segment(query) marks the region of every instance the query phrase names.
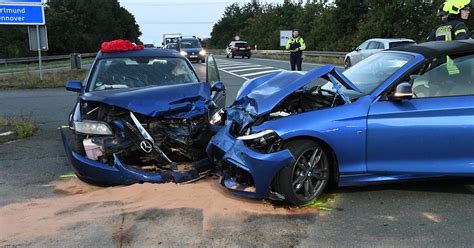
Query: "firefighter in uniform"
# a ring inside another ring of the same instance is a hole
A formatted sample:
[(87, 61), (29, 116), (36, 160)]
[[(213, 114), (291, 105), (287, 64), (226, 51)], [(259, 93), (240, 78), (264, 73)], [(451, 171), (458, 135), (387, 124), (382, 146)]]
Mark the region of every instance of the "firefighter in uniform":
[(442, 41), (457, 40), (470, 39), (469, 31), (467, 27), (463, 21), (467, 21), (469, 17), (470, 11), (470, 0), (447, 0), (444, 5), (443, 10), (449, 14), (447, 20), (434, 29), (428, 39), (428, 41)]
[(291, 51), (290, 52), (290, 58), (291, 70), (295, 71), (296, 70), (300, 71), (302, 70), (303, 52), (306, 48), (306, 46), (303, 38), (300, 37), (298, 29), (293, 31), (293, 36), (289, 39), (286, 45), (286, 49)]

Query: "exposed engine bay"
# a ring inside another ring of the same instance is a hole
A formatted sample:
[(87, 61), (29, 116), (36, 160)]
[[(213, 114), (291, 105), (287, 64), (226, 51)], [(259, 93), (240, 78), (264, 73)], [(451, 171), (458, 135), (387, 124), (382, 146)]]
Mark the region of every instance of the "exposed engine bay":
[[(81, 116), (80, 122), (74, 121), (75, 137), (75, 150), (90, 159), (109, 165), (114, 165), (114, 155), (118, 155), (122, 163), (148, 171), (170, 170), (175, 171), (179, 169), (177, 164), (197, 161), (206, 158), (205, 149), (213, 134), (209, 127), (209, 119), (207, 115), (186, 119), (182, 119), (163, 116), (159, 117), (150, 117), (138, 114), (125, 109), (96, 102), (88, 102), (82, 101), (76, 109), (76, 115)], [(89, 125), (102, 125), (103, 129), (110, 129), (109, 133), (100, 135), (81, 132), (78, 123), (89, 123)]]
[(319, 86), (315, 86), (310, 89), (301, 89), (288, 96), (284, 101), (279, 104), (272, 111), (266, 118), (272, 119), (280, 117), (284, 117), (288, 116), (316, 110), (324, 108), (332, 107), (345, 104), (344, 100), (340, 96), (340, 95), (332, 91), (323, 89)]
[(249, 134), (251, 126), (257, 126), (267, 121), (275, 119), (317, 110), (320, 109), (329, 108), (345, 104), (346, 103), (340, 95), (333, 91), (324, 89), (320, 86), (316, 86), (309, 89), (303, 88), (294, 92), (287, 97), (280, 103), (274, 107), (270, 113), (257, 118), (256, 118), (254, 122), (249, 124), (243, 129), (241, 125), (234, 123), (232, 128), (234, 136), (236, 137)]

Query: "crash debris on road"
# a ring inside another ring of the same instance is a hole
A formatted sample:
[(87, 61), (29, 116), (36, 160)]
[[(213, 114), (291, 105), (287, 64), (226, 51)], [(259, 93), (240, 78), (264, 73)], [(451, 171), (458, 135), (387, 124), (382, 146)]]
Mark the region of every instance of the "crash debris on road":
[[(0, 223), (10, 223), (6, 225), (0, 225), (1, 240), (0, 245), (27, 245), (38, 240), (48, 239), (50, 237), (60, 236), (66, 238), (73, 233), (66, 230), (80, 223), (107, 223), (106, 219), (120, 219), (124, 216), (156, 210), (175, 210), (179, 212), (188, 209), (194, 209), (202, 212), (202, 223), (198, 223), (203, 229), (202, 235), (206, 235), (207, 230), (221, 227), (213, 226), (221, 220), (238, 225), (254, 215), (295, 216), (302, 216), (309, 214), (316, 216), (326, 216), (328, 212), (310, 208), (292, 208), (276, 207), (271, 204), (263, 204), (259, 201), (247, 201), (229, 196), (222, 188), (217, 186), (217, 180), (203, 180), (193, 184), (178, 185), (174, 184), (137, 184), (129, 186), (102, 188), (86, 184), (74, 178), (60, 180), (46, 186), (52, 187), (57, 196), (52, 198), (32, 199), (26, 202), (12, 204), (0, 207)], [(126, 218), (122, 226), (126, 229), (140, 224)], [(119, 226), (111, 226), (103, 230), (111, 236), (118, 231)], [(162, 235), (157, 233), (152, 236), (157, 239)], [(201, 237), (195, 237), (198, 241)]]

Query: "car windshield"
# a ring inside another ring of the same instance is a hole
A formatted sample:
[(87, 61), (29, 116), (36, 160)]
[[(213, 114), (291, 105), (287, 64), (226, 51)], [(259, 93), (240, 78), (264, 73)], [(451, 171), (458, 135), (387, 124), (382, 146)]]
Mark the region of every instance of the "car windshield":
[(413, 56), (405, 54), (386, 52), (388, 53), (377, 53), (358, 63), (344, 72), (343, 74), (364, 93), (368, 94), (374, 90), (401, 68), (414, 58)]
[(102, 59), (97, 62), (90, 81), (88, 91), (99, 91), (113, 89), (121, 89), (145, 87), (150, 87), (181, 84), (198, 82), (198, 78), (188, 63), (183, 58), (164, 58), (142, 57), (134, 58), (118, 58)]
[(201, 48), (201, 46), (198, 40), (194, 40), (194, 39), (192, 40), (182, 40), (181, 43), (181, 47), (184, 48)]

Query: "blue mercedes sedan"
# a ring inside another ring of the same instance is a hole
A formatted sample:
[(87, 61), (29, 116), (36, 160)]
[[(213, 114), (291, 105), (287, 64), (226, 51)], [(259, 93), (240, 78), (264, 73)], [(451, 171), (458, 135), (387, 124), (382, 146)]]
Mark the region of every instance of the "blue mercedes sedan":
[(216, 127), (212, 122), (214, 115), (218, 116), (225, 103), (225, 89), (220, 81), (217, 66), (212, 56), (207, 57), (207, 77), (205, 81), (201, 81), (188, 60), (175, 51), (163, 49), (145, 49), (134, 51), (115, 51), (113, 46), (110, 52), (99, 52), (88, 76), (84, 81), (71, 81), (67, 83), (67, 89), (78, 93), (77, 101), (69, 117), (69, 124), (61, 129), (64, 146), (75, 173), (81, 180), (93, 184), (107, 186), (148, 182), (152, 183), (183, 182), (199, 178), (210, 170), (210, 165), (207, 161), (206, 147), (210, 139), (216, 132)]
[(225, 117), (226, 125), (213, 138), (207, 148), (209, 156), (222, 172), (221, 183), (235, 194), (248, 197), (282, 200), (291, 205), (303, 205), (319, 197), (329, 183), (336, 183), (341, 186), (420, 179), (429, 179), (445, 177), (474, 177), (474, 40), (465, 41), (433, 42), (391, 49), (371, 56), (342, 73), (335, 66), (323, 66), (307, 73), (293, 72), (278, 72), (247, 81), (240, 90), (234, 103), (227, 109)]

